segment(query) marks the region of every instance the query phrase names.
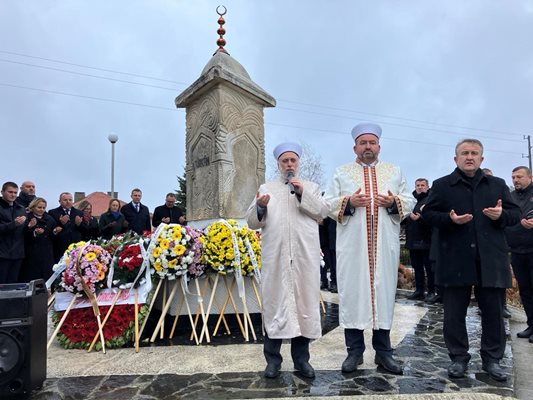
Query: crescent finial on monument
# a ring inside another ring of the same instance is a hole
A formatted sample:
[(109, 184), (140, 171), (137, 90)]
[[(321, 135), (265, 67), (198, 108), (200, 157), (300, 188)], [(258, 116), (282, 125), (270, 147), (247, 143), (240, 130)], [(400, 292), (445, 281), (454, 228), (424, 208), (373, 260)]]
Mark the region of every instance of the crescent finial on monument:
[(222, 6), (219, 5), (216, 9), (216, 11), (219, 16), (218, 22), (219, 26), (217, 30), (219, 37), (217, 41), (217, 45), (219, 46), (215, 54), (218, 52), (223, 52), (229, 55), (229, 53), (225, 50), (224, 46), (226, 45), (226, 41), (223, 36), (225, 35), (226, 31), (223, 26), (225, 23), (225, 19), (222, 17), (227, 13), (227, 9), (226, 7), (222, 5)]

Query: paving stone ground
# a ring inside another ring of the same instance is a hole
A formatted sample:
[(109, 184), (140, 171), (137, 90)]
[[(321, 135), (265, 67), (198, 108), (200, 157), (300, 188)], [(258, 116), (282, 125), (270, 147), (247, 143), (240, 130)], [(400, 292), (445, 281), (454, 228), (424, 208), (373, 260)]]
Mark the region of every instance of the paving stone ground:
[[(252, 344), (241, 344), (242, 338), (227, 338), (215, 345), (191, 346), (181, 339), (182, 344), (164, 342), (171, 347), (143, 347), (137, 359), (139, 363), (169, 364), (171, 368), (157, 369), (162, 373), (129, 373), (131, 366), (119, 363), (120, 350), (110, 351), (105, 355), (95, 355), (91, 362), (100, 358), (108, 364), (116, 362), (115, 372), (98, 375), (94, 370), (86, 374), (74, 367), (70, 368), (72, 377), (66, 371), (54, 370), (50, 364), (66, 357), (76, 357), (80, 364), (92, 357), (83, 351), (68, 351), (56, 348), (48, 357), (49, 375), (42, 389), (33, 393), (31, 399), (81, 400), (128, 399), (138, 400), (282, 398), (325, 397), (332, 399), (358, 395), (362, 398), (401, 398), (484, 399), (512, 397), (531, 399), (533, 392), (529, 377), (533, 376), (533, 344), (515, 338), (515, 332), (525, 327), (524, 316), (517, 310), (513, 310), (513, 317), (508, 326), (507, 346), (502, 363), (509, 375), (507, 382), (501, 383), (492, 380), (482, 371), (479, 353), (480, 319), (475, 306), (469, 308), (467, 320), (472, 356), (467, 376), (462, 379), (449, 379), (446, 370), (449, 360), (442, 336), (442, 305), (428, 305), (421, 302), (407, 300), (404, 292), (397, 296), (397, 305), (396, 324), (409, 326), (395, 343), (395, 356), (404, 363), (404, 375), (396, 376), (376, 367), (368, 345), (362, 369), (350, 374), (341, 374), (340, 367), (344, 354), (342, 329), (338, 327), (338, 309), (335, 296), (326, 295), (327, 312), (324, 318), (324, 336), (310, 347), (317, 375), (315, 380), (307, 380), (292, 371), (292, 364), (286, 352), (284, 366), (280, 377), (272, 380), (264, 378), (260, 324), (254, 323), (259, 342)], [(211, 361), (226, 359), (230, 365), (218, 370)], [(335, 355), (332, 363), (320, 360), (329, 353)], [(182, 353), (182, 362), (194, 365), (188, 367), (178, 365)], [(165, 351), (172, 352), (173, 356), (165, 357)], [(243, 360), (254, 359), (251, 364), (246, 364)], [(177, 373), (171, 373), (173, 362)], [(184, 332), (183, 337), (188, 338), (188, 333)]]

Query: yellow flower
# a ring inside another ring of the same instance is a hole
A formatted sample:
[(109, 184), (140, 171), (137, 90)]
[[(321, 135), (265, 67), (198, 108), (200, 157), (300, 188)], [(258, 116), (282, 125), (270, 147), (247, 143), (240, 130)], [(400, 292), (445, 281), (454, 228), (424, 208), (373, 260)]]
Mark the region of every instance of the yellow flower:
[(172, 240), (179, 241), (182, 239), (182, 233), (180, 228), (176, 227), (175, 227), (172, 232), (171, 236)]
[(105, 272), (104, 270), (100, 270), (98, 275), (97, 278), (98, 281), (102, 281), (105, 277)]
[(154, 269), (157, 271), (162, 271), (162, 265), (160, 261), (158, 259), (154, 264)]
[(174, 269), (176, 267), (177, 263), (177, 259), (174, 259), (168, 262), (168, 268), (170, 269)]
[(153, 257), (157, 259), (158, 258), (160, 257), (161, 253), (161, 249), (160, 247), (156, 247), (153, 251), (152, 253)]
[(165, 238), (161, 240), (160, 247), (165, 250), (169, 248), (170, 240)]
[(91, 261), (92, 261), (96, 258), (96, 254), (94, 252), (90, 252), (85, 255), (85, 259), (90, 262)]
[(180, 245), (175, 246), (174, 251), (175, 254), (179, 256), (183, 254), (184, 253), (186, 249), (183, 245), (179, 244)]

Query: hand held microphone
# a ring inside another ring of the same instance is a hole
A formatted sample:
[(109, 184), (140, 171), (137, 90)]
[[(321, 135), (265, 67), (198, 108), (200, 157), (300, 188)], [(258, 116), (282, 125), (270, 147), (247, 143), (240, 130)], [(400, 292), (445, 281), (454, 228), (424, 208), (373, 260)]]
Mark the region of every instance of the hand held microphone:
[(289, 171), (287, 174), (287, 183), (291, 194), (295, 194), (295, 189), (293, 184), (288, 181), (294, 177), (294, 173), (293, 171)]

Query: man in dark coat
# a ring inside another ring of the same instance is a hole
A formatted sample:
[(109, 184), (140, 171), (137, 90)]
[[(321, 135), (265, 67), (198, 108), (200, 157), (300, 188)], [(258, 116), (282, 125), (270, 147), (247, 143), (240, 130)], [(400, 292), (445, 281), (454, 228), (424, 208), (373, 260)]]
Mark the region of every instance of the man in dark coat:
[(136, 188), (132, 190), (131, 195), (132, 201), (124, 205), (121, 209), (121, 211), (124, 216), (127, 223), (127, 230), (131, 230), (141, 235), (142, 235), (144, 231), (151, 231), (151, 226), (150, 215), (148, 207), (142, 204), (141, 205), (142, 193), (140, 189)]
[(54, 219), (56, 226), (52, 231), (53, 235), (54, 253), (54, 258), (56, 262), (58, 262), (70, 244), (81, 241), (81, 230), (80, 226), (83, 219), (83, 213), (79, 210), (73, 207), (73, 198), (72, 193), (64, 192), (60, 194), (59, 200), (60, 206), (49, 211), (48, 214)]
[(465, 320), (473, 285), (482, 315), (481, 357), (483, 369), (496, 381), (505, 381), (508, 377), (499, 364), (505, 349), (505, 331), (503, 319), (503, 300), (506, 288), (511, 287), (511, 277), (504, 228), (518, 222), (520, 211), (518, 206), (511, 198), (509, 190), (504, 180), (484, 174), (480, 168), (483, 157), (483, 146), (478, 139), (465, 139), (456, 146), (454, 159), (457, 167), (451, 174), (438, 179), (433, 184), (427, 203), (422, 212), (422, 217), (430, 224), (438, 228), (439, 239), (436, 246), (436, 283), (443, 288), (444, 320), (443, 335), (452, 362), (448, 368), (448, 375), (453, 378), (460, 378), (464, 376), (470, 359), (468, 339)]
[(429, 192), (429, 181), (424, 178), (420, 178), (415, 181), (415, 190), (413, 194), (417, 202), (413, 210), (403, 222), (405, 223), (406, 242), (405, 247), (409, 249), (411, 262), (415, 275), (415, 292), (411, 294), (408, 298), (414, 300), (423, 300), (425, 297), (426, 276), (427, 278), (427, 290), (428, 300), (433, 301), (436, 295), (435, 293), (434, 276), (429, 256), (431, 241), (431, 227), (421, 217), (421, 211), (427, 201)]
[(13, 182), (5, 182), (2, 187), (0, 202), (0, 284), (15, 283), (17, 282), (21, 265), (24, 257), (24, 227), (26, 223), (26, 215), (25, 208), (16, 202), (18, 190), (18, 185)]
[(506, 235), (508, 243), (511, 249), (511, 263), (518, 285), (521, 299), (527, 318), (528, 327), (523, 331), (517, 333), (518, 338), (528, 338), (530, 343), (533, 343), (533, 188), (531, 170), (525, 166), (520, 166), (513, 169), (512, 174), (512, 179), (515, 190), (511, 192), (511, 196), (521, 209), (521, 219), (519, 223), (511, 227), (506, 228)]
[(25, 208), (29, 208), (28, 207), (30, 203), (36, 196), (35, 183), (34, 183), (30, 181), (25, 181), (21, 184), (19, 196), (17, 197), (16, 201)]
[(154, 227), (158, 227), (161, 223), (170, 224), (170, 223), (177, 224), (185, 224), (185, 218), (182, 212), (179, 208), (175, 206), (176, 200), (176, 195), (173, 193), (168, 193), (165, 200), (165, 204), (160, 206), (156, 207), (153, 214), (152, 223)]

